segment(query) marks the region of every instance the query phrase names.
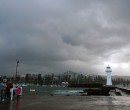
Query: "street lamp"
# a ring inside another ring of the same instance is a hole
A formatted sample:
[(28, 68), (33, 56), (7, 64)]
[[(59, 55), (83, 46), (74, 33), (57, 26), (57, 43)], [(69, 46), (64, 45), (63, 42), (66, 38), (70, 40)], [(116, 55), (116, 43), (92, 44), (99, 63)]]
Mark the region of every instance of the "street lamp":
[(16, 60), (16, 64), (17, 62), (16, 67), (16, 79), (17, 81), (17, 76), (18, 70), (17, 72), (19, 61), (20, 60)]

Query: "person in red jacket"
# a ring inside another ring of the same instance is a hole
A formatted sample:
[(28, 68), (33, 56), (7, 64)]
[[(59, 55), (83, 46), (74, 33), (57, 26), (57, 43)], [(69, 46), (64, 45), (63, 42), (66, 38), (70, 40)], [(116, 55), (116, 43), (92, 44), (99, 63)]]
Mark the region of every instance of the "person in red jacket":
[(16, 92), (17, 98), (18, 100), (21, 94), (22, 96), (22, 87), (18, 84), (17, 84), (15, 92)]
[(6, 86), (6, 98), (8, 98), (9, 100), (10, 96), (10, 90), (12, 87), (12, 85), (10, 81), (7, 81)]
[(21, 88), (19, 87), (17, 87), (16, 92), (17, 95), (20, 95), (21, 91)]

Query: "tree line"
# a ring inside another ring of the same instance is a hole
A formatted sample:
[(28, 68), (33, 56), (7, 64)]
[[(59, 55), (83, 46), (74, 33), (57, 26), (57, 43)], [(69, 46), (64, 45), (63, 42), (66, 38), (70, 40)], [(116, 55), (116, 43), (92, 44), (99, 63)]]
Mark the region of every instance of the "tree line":
[[(28, 77), (28, 75), (25, 76), (25, 81), (26, 83), (30, 83), (42, 85), (59, 85), (63, 82), (68, 82), (70, 84), (78, 84), (93, 83), (100, 83), (104, 85), (106, 84), (106, 77), (99, 75), (94, 76), (79, 74), (76, 76), (71, 77), (73, 76), (69, 74), (56, 75), (52, 74), (47, 74), (43, 76), (40, 74), (38, 74), (38, 76), (34, 78)], [(116, 78), (112, 79), (113, 86), (114, 85), (124, 84), (126, 85), (130, 84), (130, 81), (123, 78)]]
[[(31, 74), (26, 74), (24, 78), (22, 77), (18, 77), (17, 80), (18, 82), (25, 83), (35, 84), (42, 85), (61, 85), (62, 82), (68, 82), (70, 84), (79, 84), (94, 83), (100, 83), (104, 85), (106, 84), (106, 77), (99, 75), (92, 75), (76, 74), (72, 74), (74, 75), (64, 73), (64, 74), (55, 75), (54, 73), (50, 74), (46, 74), (43, 76), (40, 74), (35, 75)], [(130, 84), (130, 81), (122, 78), (116, 78), (112, 79), (112, 81), (113, 85), (117, 85), (121, 84), (126, 85)], [(1, 80), (5, 78), (12, 81), (15, 81), (15, 77), (2, 76), (1, 78), (0, 76), (0, 80)]]

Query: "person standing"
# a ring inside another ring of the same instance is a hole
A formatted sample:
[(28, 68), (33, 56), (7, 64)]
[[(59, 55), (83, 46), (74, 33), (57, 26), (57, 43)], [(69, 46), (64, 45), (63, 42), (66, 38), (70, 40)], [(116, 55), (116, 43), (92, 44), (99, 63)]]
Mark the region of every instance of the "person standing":
[(6, 79), (2, 79), (4, 80), (0, 83), (1, 96), (1, 101), (4, 101), (6, 97), (5, 98), (6, 86)]
[(15, 90), (16, 88), (16, 84), (14, 83), (13, 82), (12, 87), (10, 90), (11, 94), (11, 99), (12, 101), (15, 94), (16, 94)]
[(7, 99), (10, 99), (10, 89), (13, 87), (10, 81), (7, 81), (6, 86), (6, 95)]
[(2, 98), (3, 93), (2, 89), (3, 91), (2, 80), (0, 83), (0, 101), (2, 101)]
[(22, 95), (22, 88), (20, 84), (17, 84), (16, 89), (17, 100), (18, 98), (19, 100), (20, 95)]

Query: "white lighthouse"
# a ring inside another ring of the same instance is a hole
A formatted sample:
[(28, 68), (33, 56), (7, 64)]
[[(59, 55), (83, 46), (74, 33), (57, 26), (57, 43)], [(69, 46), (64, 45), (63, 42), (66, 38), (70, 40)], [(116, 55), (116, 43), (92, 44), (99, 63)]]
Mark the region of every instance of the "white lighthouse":
[(109, 85), (107, 86), (112, 85), (111, 74), (112, 71), (110, 66), (108, 65), (106, 68), (105, 73), (106, 71), (107, 76), (107, 80), (106, 85)]

